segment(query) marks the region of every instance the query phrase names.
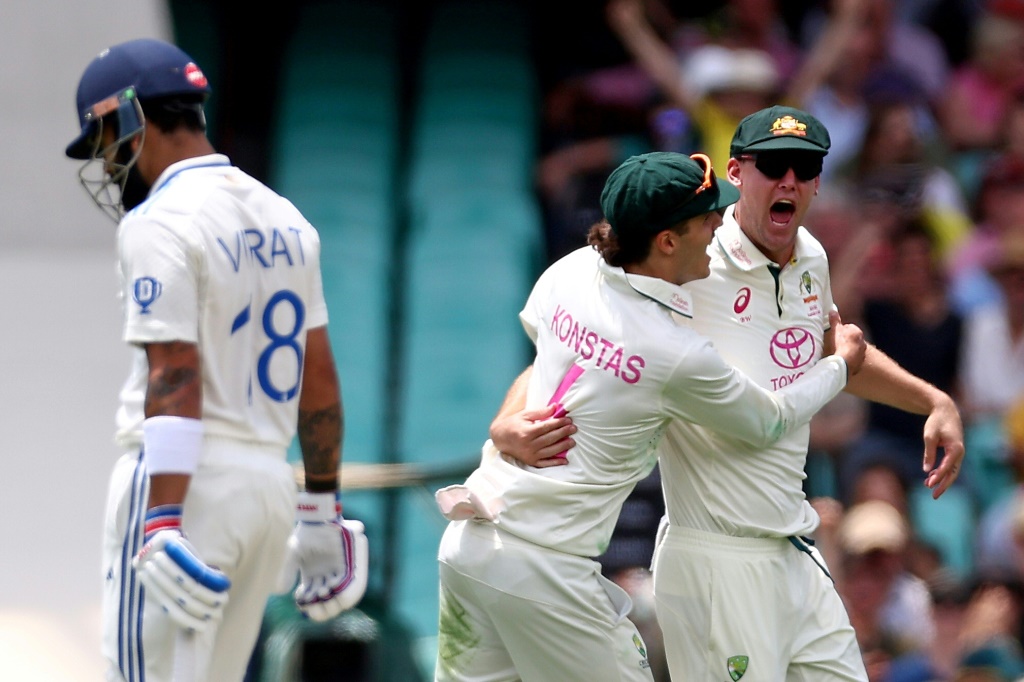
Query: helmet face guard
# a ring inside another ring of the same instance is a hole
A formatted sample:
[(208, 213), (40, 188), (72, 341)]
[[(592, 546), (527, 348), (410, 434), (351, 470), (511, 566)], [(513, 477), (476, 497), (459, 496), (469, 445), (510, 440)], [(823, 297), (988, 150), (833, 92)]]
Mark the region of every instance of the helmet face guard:
[[(144, 138), (145, 120), (140, 101), (148, 102), (172, 96), (193, 96), (201, 102), (212, 92), (206, 77), (187, 53), (171, 43), (151, 38), (141, 38), (114, 45), (100, 52), (86, 68), (79, 82), (75, 100), (79, 133), (65, 149), (67, 157), (87, 162), (78, 172), (81, 182), (102, 210), (116, 220), (144, 200), (149, 189), (137, 168), (138, 151)], [(137, 138), (136, 153), (131, 153), (131, 142)]]
[[(145, 118), (134, 88), (129, 87), (91, 106), (85, 116), (89, 131), (86, 139), (89, 150), (85, 162), (79, 170), (80, 182), (100, 209), (114, 221), (118, 223), (124, 214), (123, 196), (130, 172), (137, 162), (145, 135)], [(117, 138), (110, 144), (102, 148), (104, 126), (112, 126)], [(130, 142), (137, 137), (140, 141), (134, 153), (130, 152)]]

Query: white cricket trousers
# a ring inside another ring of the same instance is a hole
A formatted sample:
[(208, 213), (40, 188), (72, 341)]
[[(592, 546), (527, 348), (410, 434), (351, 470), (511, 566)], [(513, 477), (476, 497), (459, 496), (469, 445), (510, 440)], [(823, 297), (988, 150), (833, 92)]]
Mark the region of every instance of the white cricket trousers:
[(867, 675), (852, 626), (838, 592), (822, 567), (826, 566), (818, 550), (801, 543), (811, 554), (799, 550), (788, 538), (746, 538), (726, 536), (670, 526), (656, 549), (653, 563), (656, 612), (663, 634), (668, 665), (673, 680), (741, 680), (747, 682), (867, 682)]
[(267, 599), (277, 585), (284, 559), (287, 541), (295, 521), (296, 483), (283, 449), (209, 436), (183, 505), (182, 529), (202, 560), (223, 570), (232, 582), (222, 621), (201, 634), (184, 634), (155, 603), (147, 601), (130, 562), (142, 545), (149, 480), (136, 452), (123, 455), (116, 464), (110, 479), (103, 543), (103, 653), (108, 662), (108, 682), (238, 682), (242, 679), (259, 633)]
[(643, 640), (627, 616), (632, 605), (626, 592), (600, 574), (600, 565), (590, 559), (551, 550), (510, 535), (488, 521), (451, 521), (442, 538), (439, 553), (440, 593), (438, 656), (435, 678), (436, 682), (545, 682), (580, 680), (591, 682), (653, 682)]

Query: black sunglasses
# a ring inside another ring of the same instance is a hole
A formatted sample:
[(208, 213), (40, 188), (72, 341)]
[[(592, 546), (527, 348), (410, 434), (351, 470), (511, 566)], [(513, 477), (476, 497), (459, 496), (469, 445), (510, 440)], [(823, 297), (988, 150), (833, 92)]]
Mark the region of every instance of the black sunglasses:
[(791, 167), (797, 179), (804, 182), (812, 180), (821, 174), (823, 166), (823, 156), (815, 154), (760, 153), (737, 156), (738, 160), (753, 160), (756, 168), (766, 177), (775, 180), (781, 179)]

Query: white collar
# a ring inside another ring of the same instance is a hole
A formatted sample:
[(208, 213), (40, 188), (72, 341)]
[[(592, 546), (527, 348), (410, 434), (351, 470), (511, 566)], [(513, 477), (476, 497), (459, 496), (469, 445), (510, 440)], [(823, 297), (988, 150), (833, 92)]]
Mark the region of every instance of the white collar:
[(662, 279), (643, 275), (626, 273), (621, 267), (612, 267), (601, 257), (598, 262), (600, 271), (609, 279), (618, 280), (626, 284), (639, 294), (651, 299), (675, 312), (688, 318), (693, 318), (693, 306), (691, 294), (679, 286)]
[(149, 196), (152, 196), (157, 190), (165, 185), (181, 172), (195, 168), (217, 166), (230, 166), (231, 164), (229, 159), (226, 155), (216, 153), (185, 159), (174, 163), (169, 166), (160, 174), (150, 190)]

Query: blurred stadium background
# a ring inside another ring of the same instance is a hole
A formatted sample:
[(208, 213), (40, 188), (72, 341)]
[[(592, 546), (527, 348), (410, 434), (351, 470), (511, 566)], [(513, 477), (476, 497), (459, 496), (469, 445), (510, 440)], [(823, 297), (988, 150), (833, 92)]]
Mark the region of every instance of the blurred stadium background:
[[(507, 388), (531, 357), (516, 315), (545, 259), (545, 226), (532, 181), (540, 140), (541, 102), (549, 85), (575, 70), (623, 62), (626, 57), (609, 37), (600, 2), (560, 3), (525, 0), (296, 0), (262, 7), (237, 0), (37, 0), (5, 3), (0, 24), (0, 117), (8, 148), (0, 173), (0, 320), (0, 405), (6, 472), (0, 478), (0, 680), (101, 680), (99, 648), (99, 547), (107, 475), (118, 454), (112, 442), (113, 416), (129, 356), (122, 343), (113, 259), (113, 228), (77, 185), (76, 167), (62, 153), (75, 131), (74, 91), (82, 69), (101, 48), (136, 36), (164, 37), (181, 45), (203, 68), (215, 89), (208, 110), (211, 140), (238, 165), (293, 200), (321, 232), (325, 286), (346, 411), (344, 501), (347, 516), (365, 521), (371, 545), (372, 582), (361, 609), (316, 627), (299, 619), (287, 597), (271, 601), (250, 680), (430, 680), (436, 645), (436, 547), (444, 526), (433, 502), (433, 490), (467, 474)], [(711, 1), (696, 9), (681, 1), (684, 12), (710, 12), (722, 3)], [(793, 12), (814, 2), (780, 2)]]

